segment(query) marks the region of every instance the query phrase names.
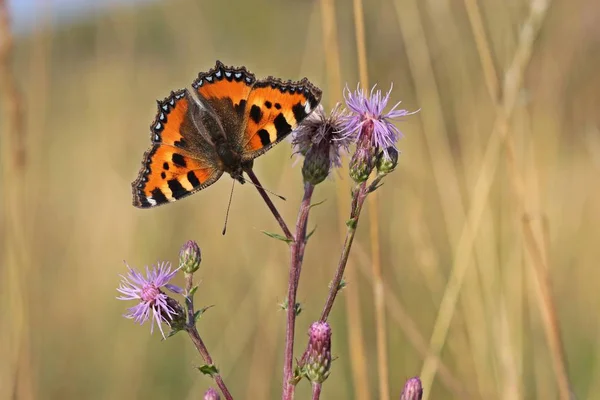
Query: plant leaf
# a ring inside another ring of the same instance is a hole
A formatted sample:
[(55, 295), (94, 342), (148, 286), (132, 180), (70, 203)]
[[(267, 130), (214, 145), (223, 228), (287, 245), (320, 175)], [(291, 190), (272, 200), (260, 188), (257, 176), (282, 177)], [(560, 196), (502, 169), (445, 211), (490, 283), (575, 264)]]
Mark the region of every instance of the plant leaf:
[(305, 240), (305, 242), (308, 242), (309, 238), (313, 235), (317, 228), (317, 226), (316, 226), (306, 235)]
[(201, 309), (196, 311), (194, 314), (194, 322), (196, 323), (205, 311), (209, 309), (210, 308), (214, 307), (214, 305), (209, 305), (211, 306), (207, 306)]
[(213, 377), (219, 374), (217, 367), (213, 364), (207, 365), (209, 364), (205, 364), (196, 368), (205, 375), (207, 375)]
[(323, 200), (319, 202), (314, 203), (309, 206), (309, 209), (313, 209), (312, 208), (320, 205), (324, 203), (325, 201), (326, 203), (326, 199), (324, 200)]
[(262, 230), (261, 232), (270, 237), (287, 243), (289, 244), (294, 241), (286, 237), (280, 234), (270, 232)]

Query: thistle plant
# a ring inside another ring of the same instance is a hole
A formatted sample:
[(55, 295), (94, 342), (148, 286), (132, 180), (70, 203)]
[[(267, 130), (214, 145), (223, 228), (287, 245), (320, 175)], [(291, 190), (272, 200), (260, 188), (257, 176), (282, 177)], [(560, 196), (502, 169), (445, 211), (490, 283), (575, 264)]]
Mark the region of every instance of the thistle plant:
[[(122, 277), (121, 285), (116, 289), (121, 295), (116, 298), (120, 300), (139, 302), (134, 306), (129, 308), (124, 316), (138, 323), (142, 324), (151, 319), (151, 334), (156, 323), (164, 340), (182, 331), (186, 332), (205, 363), (198, 367), (199, 371), (213, 378), (224, 396), (228, 400), (233, 399), (197, 329), (197, 322), (209, 306), (195, 311), (194, 296), (199, 286), (194, 285), (193, 274), (198, 271), (201, 260), (201, 252), (197, 243), (193, 241), (187, 241), (182, 247), (179, 253), (179, 268), (172, 270), (170, 262), (160, 262), (151, 268), (146, 267), (146, 275), (128, 266), (129, 273)], [(185, 283), (185, 288), (181, 288), (169, 282), (179, 273), (183, 272)], [(175, 295), (181, 296), (182, 304), (176, 299), (167, 295), (165, 288)], [(213, 399), (219, 399), (218, 393), (212, 394), (210, 398), (208, 391), (204, 398)], [(163, 324), (170, 328), (170, 332), (166, 336), (163, 328)]]
[[(394, 171), (399, 161), (397, 142), (402, 136), (394, 122), (413, 113), (398, 108), (400, 102), (385, 112), (392, 89), (384, 94), (375, 87), (368, 93), (359, 87), (354, 91), (344, 90), (345, 107), (338, 103), (328, 114), (321, 105), (291, 134), (294, 152), (302, 158), (303, 196), (300, 204), (293, 233), (252, 170), (245, 171), (278, 223), (284, 235), (265, 231), (268, 236), (284, 242), (289, 248), (290, 261), (287, 291), (283, 307), (286, 312), (285, 344), (283, 370), (282, 399), (293, 400), (296, 385), (305, 378), (312, 384), (312, 400), (320, 399), (323, 384), (333, 371), (332, 342), (332, 328), (327, 321), (338, 293), (345, 285), (343, 277), (364, 203), (369, 194), (379, 189), (387, 175)], [(180, 249), (178, 269), (172, 269), (168, 263), (159, 264), (151, 269), (147, 267), (145, 276), (131, 268), (118, 289), (121, 300), (138, 301), (137, 305), (129, 308), (125, 316), (141, 324), (151, 319), (151, 331), (157, 324), (164, 339), (184, 330), (205, 362), (198, 370), (212, 377), (226, 399), (233, 399), (197, 330), (197, 322), (207, 308), (195, 310), (194, 295), (199, 287), (194, 285), (194, 274), (198, 271), (201, 261), (201, 250), (195, 242), (189, 241)], [(350, 201), (350, 214), (346, 222), (346, 235), (323, 308), (319, 319), (311, 324), (308, 332), (309, 340), (301, 357), (294, 367), (294, 337), (297, 317), (302, 308), (296, 300), (305, 252), (309, 239), (315, 231), (307, 232), (310, 209), (317, 204), (312, 203), (313, 194), (318, 185), (326, 183), (335, 170), (342, 166), (344, 158), (349, 158), (349, 176), (353, 183)], [(416, 400), (422, 397), (422, 387), (417, 377), (407, 381), (401, 400)], [(183, 274), (185, 284), (182, 289), (169, 282), (179, 273)], [(213, 388), (204, 394), (205, 399), (218, 399), (219, 395)], [(171, 328), (166, 336), (162, 326)]]

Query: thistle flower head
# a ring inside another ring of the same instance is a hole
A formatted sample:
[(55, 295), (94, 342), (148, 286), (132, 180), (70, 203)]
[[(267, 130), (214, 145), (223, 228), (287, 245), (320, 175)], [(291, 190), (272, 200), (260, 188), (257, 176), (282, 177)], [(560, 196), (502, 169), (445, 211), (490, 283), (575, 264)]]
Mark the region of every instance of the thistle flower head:
[[(403, 109), (397, 109), (401, 102), (393, 106), (388, 112), (384, 112), (390, 97), (392, 88), (384, 95), (381, 90), (375, 90), (375, 85), (368, 94), (358, 86), (354, 92), (345, 87), (344, 96), (349, 113), (343, 117), (344, 136), (353, 138), (357, 144), (357, 148), (350, 162), (350, 175), (357, 182), (364, 182), (376, 166), (380, 152), (383, 160), (388, 161), (394, 157), (392, 149), (397, 153), (396, 143), (402, 135), (398, 128), (394, 125), (393, 120), (413, 114)], [(388, 168), (392, 165), (388, 165), (384, 169)]]
[(357, 142), (361, 142), (361, 136), (366, 136), (371, 146), (384, 151), (384, 155), (388, 157), (387, 149), (390, 147), (396, 148), (396, 143), (402, 135), (398, 128), (393, 124), (393, 120), (409, 115), (414, 114), (404, 109), (397, 109), (401, 102), (396, 103), (387, 113), (383, 113), (386, 107), (393, 87), (384, 95), (381, 90), (375, 90), (376, 86), (373, 86), (369, 95), (359, 87), (353, 92), (346, 87), (344, 94), (347, 107), (351, 112), (344, 119), (344, 130), (347, 136), (351, 136), (356, 138)]
[(182, 293), (183, 289), (168, 283), (179, 269), (171, 270), (171, 266), (169, 262), (164, 262), (150, 268), (146, 266), (146, 276), (127, 265), (129, 271), (126, 276), (121, 276), (122, 280), (117, 290), (122, 295), (116, 298), (122, 300), (137, 300), (138, 304), (128, 309), (125, 317), (133, 320), (137, 323), (142, 324), (151, 318), (151, 334), (153, 330), (156, 323), (164, 339), (165, 336), (162, 327), (162, 322), (171, 327), (171, 322), (179, 319), (181, 308), (175, 307), (176, 300), (171, 299), (164, 293), (163, 288), (166, 288), (175, 293)]
[(400, 400), (421, 400), (423, 395), (423, 391), (422, 384), (419, 377), (414, 377), (407, 380), (405, 384), (401, 395)]
[(299, 367), (301, 367), (305, 376), (313, 383), (321, 383), (326, 380), (330, 373), (331, 361), (331, 328), (327, 322), (318, 321), (313, 323), (308, 331), (309, 339), (308, 346), (299, 363)]
[(324, 180), (329, 174), (332, 168), (341, 167), (341, 152), (347, 149), (353, 139), (342, 133), (342, 123), (343, 113), (338, 103), (328, 116), (321, 105), (303, 121), (293, 134), (292, 143), (296, 152), (305, 156), (302, 172), (305, 181), (316, 185)]
[(179, 254), (179, 258), (180, 268), (182, 268), (184, 272), (189, 274), (193, 273), (198, 270), (201, 262), (201, 253), (200, 249), (198, 245), (195, 241), (189, 240), (182, 247)]
[(218, 392), (218, 391), (213, 388), (209, 388), (205, 393), (203, 399), (206, 400), (220, 400), (220, 396)]

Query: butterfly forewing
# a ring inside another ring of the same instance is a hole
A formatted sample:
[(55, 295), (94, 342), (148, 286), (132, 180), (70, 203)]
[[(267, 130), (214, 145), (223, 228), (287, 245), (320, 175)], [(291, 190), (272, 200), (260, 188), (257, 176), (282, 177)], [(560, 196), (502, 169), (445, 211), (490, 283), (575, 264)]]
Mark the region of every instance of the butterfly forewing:
[(247, 110), (245, 117), (245, 128), (242, 134), (242, 159), (247, 160), (254, 159), (282, 140), (294, 130), (319, 104), (321, 97), (321, 91), (310, 83), (306, 78), (298, 82), (283, 82), (276, 78), (270, 77), (264, 80), (257, 81), (249, 94), (246, 106)]
[(177, 200), (204, 188), (213, 183), (221, 176), (222, 172), (212, 144), (200, 135), (192, 116), (197, 106), (189, 96), (186, 90), (178, 90), (158, 103), (157, 115), (151, 127), (151, 134), (152, 146), (144, 155), (142, 166), (137, 178), (132, 184), (134, 206), (144, 208), (156, 206)]
[(217, 117), (224, 133), (228, 141), (239, 147), (239, 138), (243, 130), (244, 118), (247, 111), (246, 108), (247, 99), (256, 80), (253, 74), (247, 71), (244, 67), (238, 68), (224, 66), (220, 61), (217, 61), (216, 66), (208, 72), (200, 73), (198, 77), (191, 85), (196, 91), (201, 101), (211, 109)]

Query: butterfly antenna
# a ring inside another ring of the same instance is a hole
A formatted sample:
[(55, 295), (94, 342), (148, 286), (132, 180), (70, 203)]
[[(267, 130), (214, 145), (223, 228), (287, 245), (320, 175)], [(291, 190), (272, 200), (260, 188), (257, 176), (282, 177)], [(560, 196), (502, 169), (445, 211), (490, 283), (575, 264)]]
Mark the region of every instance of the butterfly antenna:
[(253, 183), (255, 182), (247, 181), (246, 179), (246, 182), (251, 184), (258, 188), (259, 188), (281, 199), (282, 200), (286, 201), (286, 198), (269, 190), (265, 188), (260, 185)]
[(233, 192), (235, 184), (235, 180), (231, 180), (233, 181), (231, 191), (229, 200), (226, 213), (224, 225), (222, 233), (222, 235), (225, 235), (226, 233), (228, 219), (230, 208), (232, 201)]

